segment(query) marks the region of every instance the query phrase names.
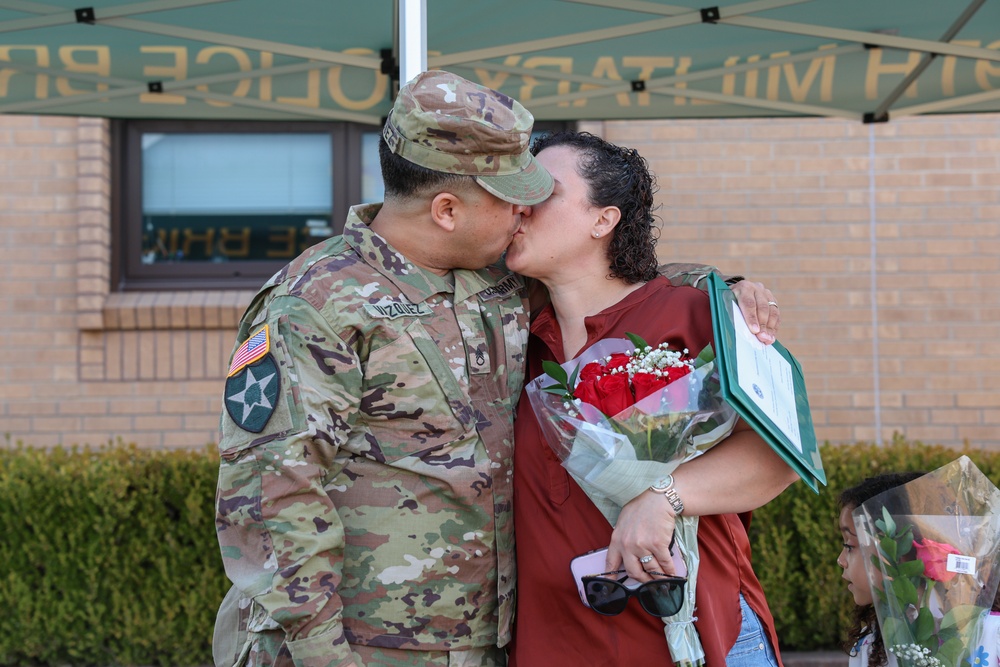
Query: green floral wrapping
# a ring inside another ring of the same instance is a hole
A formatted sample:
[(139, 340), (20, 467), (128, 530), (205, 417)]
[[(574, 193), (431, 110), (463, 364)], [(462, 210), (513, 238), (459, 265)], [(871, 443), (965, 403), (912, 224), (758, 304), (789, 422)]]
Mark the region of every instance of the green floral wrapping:
[(688, 569), (688, 582), (684, 591), (685, 599), (680, 611), (673, 616), (664, 618), (666, 639), (674, 662), (679, 667), (703, 667), (706, 661), (704, 651), (694, 625), (694, 617), (697, 576), (700, 564), (700, 558), (697, 540), (698, 516), (691, 517), (679, 516), (675, 526), (675, 547), (678, 547)]

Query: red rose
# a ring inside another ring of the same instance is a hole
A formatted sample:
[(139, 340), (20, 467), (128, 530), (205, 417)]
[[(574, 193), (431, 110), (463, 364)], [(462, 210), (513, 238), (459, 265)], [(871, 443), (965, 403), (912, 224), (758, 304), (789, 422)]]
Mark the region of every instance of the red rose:
[(628, 380), (628, 375), (624, 373), (612, 374), (599, 377), (596, 384), (597, 393), (599, 397), (598, 407), (606, 416), (614, 416), (635, 403)]
[(916, 555), (924, 564), (924, 575), (931, 579), (944, 582), (950, 581), (955, 576), (956, 572), (951, 572), (946, 569), (948, 554), (961, 555), (960, 551), (950, 545), (939, 543), (928, 539), (924, 539), (919, 542), (914, 540), (913, 544), (916, 548)]
[(579, 376), (579, 380), (581, 383), (585, 381), (593, 381), (604, 372), (604, 367), (597, 361), (586, 364), (580, 371)]
[(577, 385), (573, 393), (573, 397), (600, 409), (600, 397), (597, 392), (596, 385), (597, 377), (582, 379)]
[(632, 357), (623, 353), (612, 353), (605, 367), (608, 372), (615, 369), (624, 369), (631, 360), (632, 362)]
[(632, 379), (635, 396), (637, 402), (663, 388), (668, 384), (667, 379), (648, 373), (636, 373)]
[(676, 367), (671, 367), (666, 370), (668, 383), (673, 382), (685, 376), (691, 372), (692, 368), (687, 365)]

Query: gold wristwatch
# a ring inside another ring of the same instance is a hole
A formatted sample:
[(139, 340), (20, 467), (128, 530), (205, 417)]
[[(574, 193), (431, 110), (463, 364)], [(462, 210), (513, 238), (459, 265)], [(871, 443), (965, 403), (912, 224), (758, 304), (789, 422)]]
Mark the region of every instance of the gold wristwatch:
[(675, 512), (675, 515), (681, 515), (684, 510), (684, 504), (679, 495), (674, 487), (674, 481), (672, 475), (668, 475), (655, 481), (648, 489), (656, 493), (662, 493), (666, 498)]

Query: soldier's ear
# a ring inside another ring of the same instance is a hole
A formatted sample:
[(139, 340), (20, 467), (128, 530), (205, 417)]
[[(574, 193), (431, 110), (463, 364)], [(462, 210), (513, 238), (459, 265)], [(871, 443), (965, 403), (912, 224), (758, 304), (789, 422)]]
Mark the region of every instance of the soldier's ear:
[(436, 225), (445, 231), (450, 232), (454, 231), (457, 225), (464, 203), (458, 196), (450, 192), (445, 191), (437, 194), (431, 201), (431, 218)]

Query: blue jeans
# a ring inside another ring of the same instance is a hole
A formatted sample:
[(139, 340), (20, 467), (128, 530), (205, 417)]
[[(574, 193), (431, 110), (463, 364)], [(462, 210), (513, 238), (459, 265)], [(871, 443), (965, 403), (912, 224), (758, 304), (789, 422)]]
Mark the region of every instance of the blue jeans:
[(741, 628), (737, 641), (729, 653), (726, 660), (727, 667), (779, 667), (768, 633), (756, 614), (745, 601), (744, 596), (740, 593), (740, 603), (742, 619)]

